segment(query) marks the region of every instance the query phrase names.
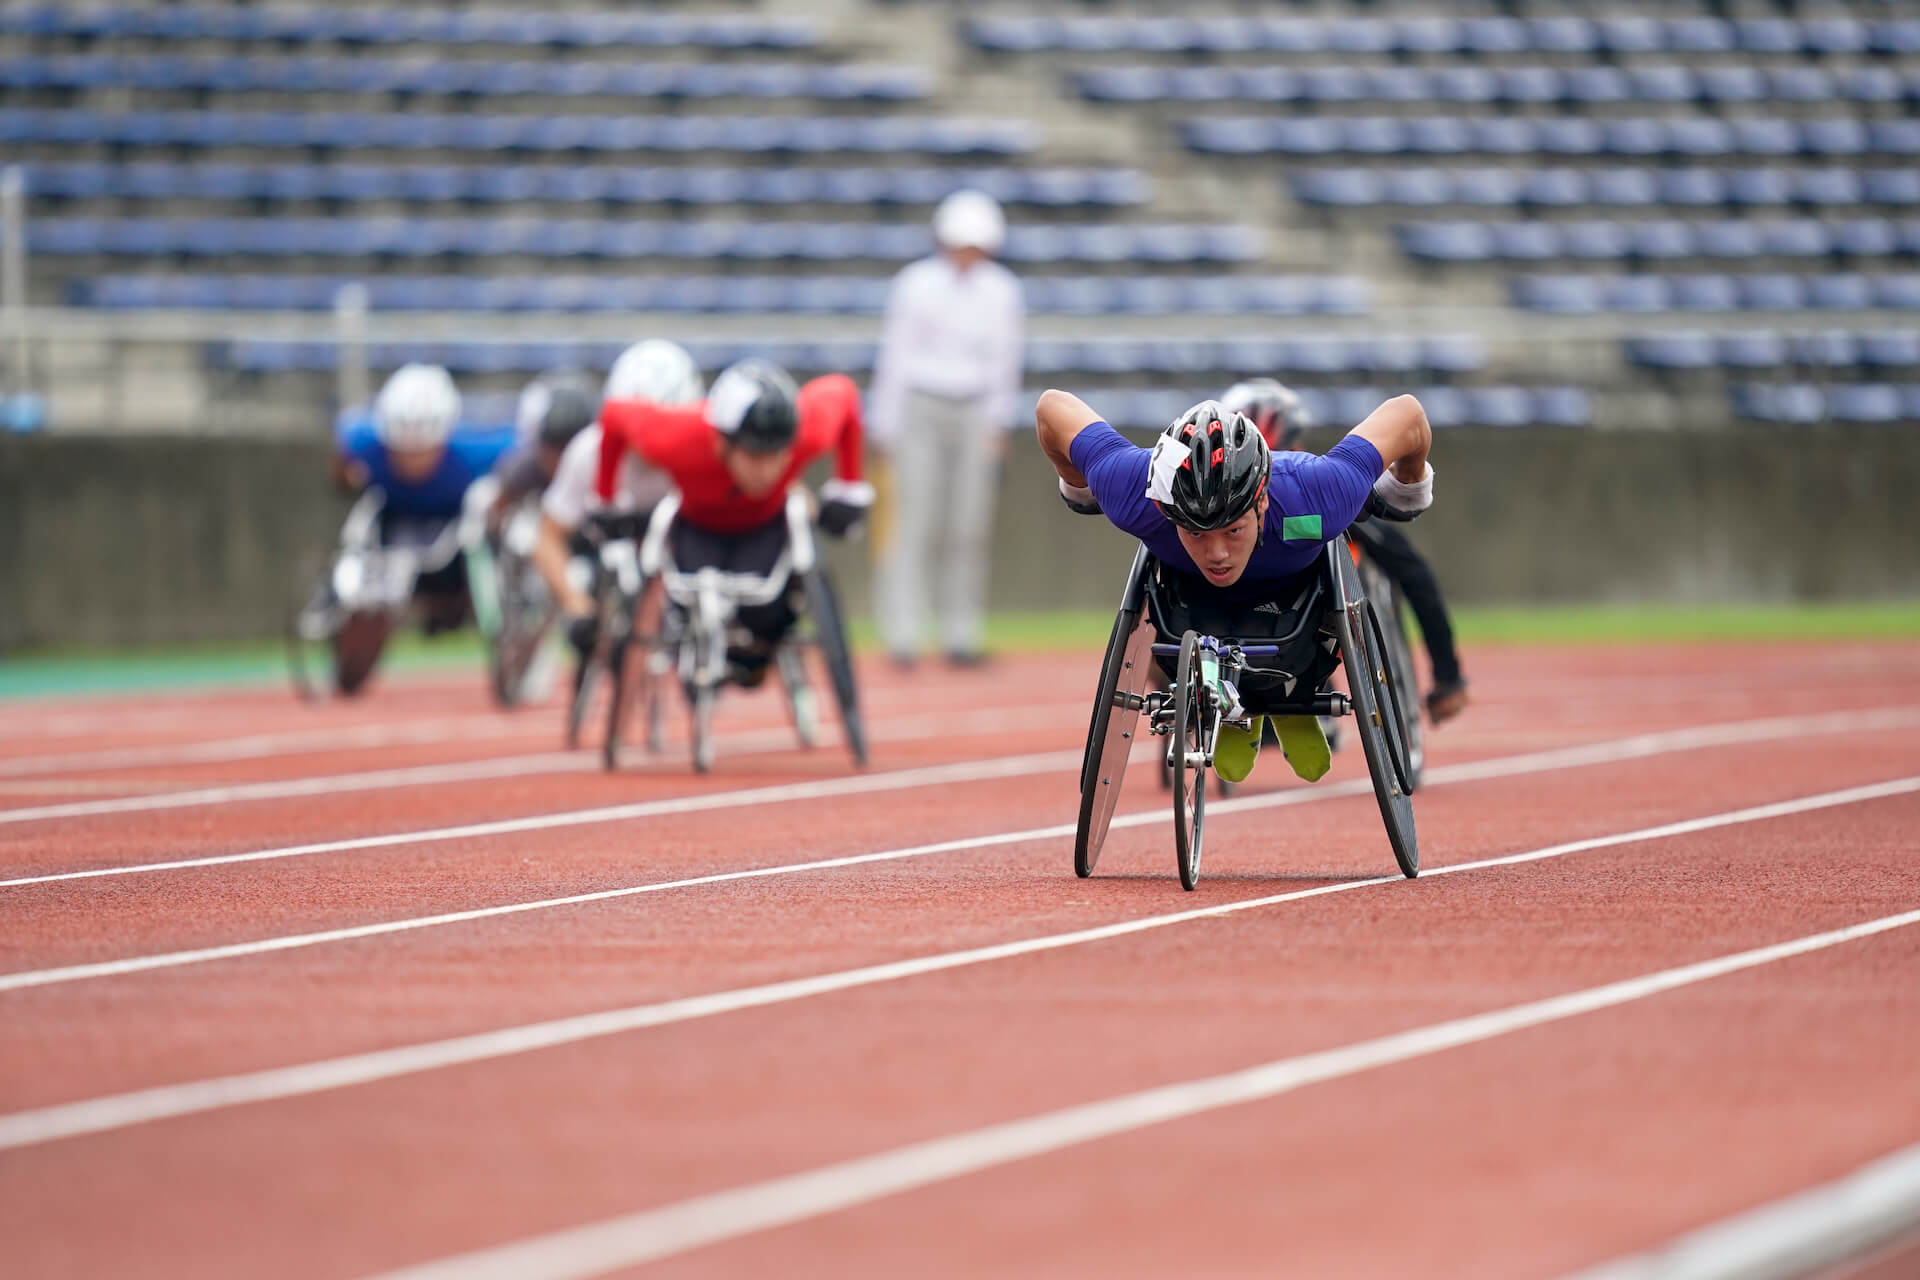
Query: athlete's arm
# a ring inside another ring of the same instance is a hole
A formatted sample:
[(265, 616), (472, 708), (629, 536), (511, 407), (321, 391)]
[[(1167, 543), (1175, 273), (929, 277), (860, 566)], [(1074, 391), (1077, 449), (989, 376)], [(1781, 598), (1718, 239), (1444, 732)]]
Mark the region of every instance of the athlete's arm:
[(603, 501), (612, 501), (616, 491), (618, 466), (629, 449), (680, 483), (689, 469), (711, 464), (714, 458), (713, 429), (707, 419), (705, 401), (689, 406), (665, 407), (643, 400), (604, 401), (599, 418), (603, 429), (596, 487)]
[(1426, 474), (1433, 434), (1423, 407), (1413, 395), (1400, 395), (1382, 404), (1348, 434), (1366, 440), (1374, 446), (1384, 463), (1401, 482), (1411, 485), (1419, 483)]
[(593, 600), (573, 582), (568, 574), (570, 529), (559, 523), (552, 515), (542, 512), (538, 537), (531, 558), (562, 610), (570, 618), (584, 617), (594, 612)]
[(828, 425), (828, 436), (835, 451), (835, 479), (841, 487), (864, 484), (864, 458), (865, 434), (859, 392), (853, 381), (844, 374), (829, 374), (810, 380), (800, 389), (798, 408), (803, 423), (816, 413), (825, 418)]
[(1087, 427), (1103, 420), (1102, 416), (1073, 394), (1050, 388), (1040, 396), (1035, 409), (1036, 430), (1042, 450), (1066, 485), (1079, 489), (1087, 488), (1087, 478), (1074, 463), (1070, 451), (1073, 440)]

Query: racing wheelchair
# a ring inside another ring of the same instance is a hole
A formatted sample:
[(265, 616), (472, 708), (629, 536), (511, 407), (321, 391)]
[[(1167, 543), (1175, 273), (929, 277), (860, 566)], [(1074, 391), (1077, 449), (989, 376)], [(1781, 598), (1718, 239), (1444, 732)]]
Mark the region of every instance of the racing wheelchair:
[[(867, 765), (867, 743), (841, 607), (827, 567), (818, 557), (810, 496), (796, 488), (785, 505), (786, 544), (765, 572), (741, 572), (708, 567), (686, 570), (674, 561), (673, 533), (680, 506), (678, 495), (669, 496), (653, 512), (635, 564), (614, 574), (627, 600), (638, 601), (650, 582), (660, 581), (666, 598), (657, 645), (649, 654), (646, 638), (627, 633), (619, 658), (608, 662), (614, 681), (607, 745), (608, 768), (612, 768), (622, 729), (623, 684), (638, 675), (652, 686), (645, 691), (650, 708), (658, 705), (657, 689), (666, 674), (678, 678), (690, 711), (692, 763), (698, 773), (710, 770), (715, 755), (713, 712), (720, 689), (729, 684), (748, 683), (737, 656), (757, 642), (740, 621), (742, 611), (790, 607), (797, 621), (766, 658), (782, 685), (789, 716), (803, 747), (819, 743), (819, 710), (807, 672), (806, 651), (817, 650), (827, 671), (848, 748), (857, 766)], [(634, 609), (620, 606), (614, 616), (632, 621)]]
[[(1221, 703), (1222, 677), (1243, 689), (1265, 682), (1269, 691), (1245, 696), (1246, 715), (1354, 716), (1390, 847), (1404, 876), (1417, 876), (1419, 855), (1411, 795), (1418, 782), (1407, 726), (1420, 713), (1390, 669), (1386, 630), (1376, 601), (1369, 597), (1345, 534), (1328, 543), (1291, 603), (1292, 626), (1280, 635), (1242, 638), (1168, 629), (1167, 573), (1144, 546), (1134, 556), (1104, 658), (1083, 757), (1074, 857), (1076, 875), (1090, 876), (1097, 863), (1142, 726), (1147, 741), (1164, 738), (1174, 817), (1176, 864), (1183, 889), (1197, 887), (1203, 846), (1206, 780), (1221, 729), (1232, 709)], [(1301, 649), (1303, 642), (1335, 646), (1348, 685), (1345, 692), (1318, 688), (1270, 664)], [(1155, 667), (1169, 677), (1164, 689), (1153, 688)]]
[(371, 487), (357, 499), (343, 524), (339, 540), (321, 579), (294, 609), (287, 630), (289, 671), (297, 695), (311, 701), (330, 695), (355, 696), (363, 689), (395, 628), (406, 616), (421, 578), (450, 569), (473, 531), (466, 517), (450, 519), (429, 543), (382, 545), (381, 533), (385, 494)]
[(595, 647), (581, 658), (567, 712), (566, 746), (576, 748), (593, 701), (602, 683), (607, 687), (606, 730), (602, 740), (602, 765), (609, 771), (617, 768), (628, 717), (635, 702), (644, 705), (647, 750), (657, 753), (664, 747), (664, 704), (659, 689), (668, 666), (664, 654), (655, 647), (656, 635), (641, 630), (642, 619), (651, 617), (657, 625), (657, 601), (648, 601), (648, 579), (641, 575), (639, 545), (644, 517), (589, 517), (589, 528), (577, 536), (572, 567), (585, 575), (584, 582), (594, 600), (597, 620)]

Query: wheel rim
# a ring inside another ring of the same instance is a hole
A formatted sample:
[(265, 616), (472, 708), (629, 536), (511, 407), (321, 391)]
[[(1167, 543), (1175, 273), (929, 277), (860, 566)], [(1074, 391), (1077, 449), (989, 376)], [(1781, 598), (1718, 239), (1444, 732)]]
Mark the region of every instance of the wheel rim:
[(1085, 877), (1097, 863), (1124, 780), (1131, 751), (1136, 741), (1143, 694), (1146, 687), (1154, 632), (1150, 623), (1138, 618), (1125, 636), (1110, 693), (1104, 675), (1098, 694), (1106, 694), (1105, 705), (1096, 707), (1089, 733), (1090, 742), (1098, 733), (1098, 756), (1084, 760), (1080, 818), (1076, 839), (1076, 872)]

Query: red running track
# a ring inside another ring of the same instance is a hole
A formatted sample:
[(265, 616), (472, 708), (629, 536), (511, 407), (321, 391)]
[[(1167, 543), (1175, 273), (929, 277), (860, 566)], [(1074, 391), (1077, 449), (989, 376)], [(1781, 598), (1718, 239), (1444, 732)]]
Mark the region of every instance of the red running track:
[[(1476, 707), (1431, 737), (1434, 782), (1417, 800), (1426, 876), (1397, 880), (1356, 751), (1306, 789), (1274, 758), (1211, 821), (1201, 890), (1181, 893), (1151, 768), (1137, 765), (1097, 877), (1070, 873), (1073, 777), (1097, 655), (1012, 658), (981, 674), (867, 672), (876, 761), (857, 778), (836, 749), (792, 750), (771, 697), (722, 704), (722, 767), (696, 781), (673, 752), (611, 776), (556, 758), (557, 710), (495, 716), (464, 680), (393, 684), (363, 704), (306, 709), (266, 692), (0, 706), (0, 880), (0, 956), (0, 1231), (11, 1275), (359, 1276), (521, 1243), (498, 1275), (593, 1274), (650, 1256), (652, 1274), (1555, 1276), (1656, 1245), (1919, 1142), (1920, 928), (1903, 927), (1265, 1096), (1077, 1139), (1057, 1133), (1065, 1109), (1313, 1055), (1915, 911), (1920, 782), (1865, 795), (1848, 789), (1920, 778), (1920, 652), (1913, 645), (1492, 651), (1476, 655)], [(902, 1191), (859, 1164), (820, 1176), (811, 1208), (779, 1180), (938, 1140), (974, 1152), (1014, 1120), (1051, 1135), (1031, 1154), (940, 1177), (923, 1149), (893, 1163)], [(544, 1048), (526, 1028), (619, 1009), (646, 1025), (562, 1027)], [(739, 1191), (697, 1232), (672, 1205)], [(576, 1229), (598, 1222), (608, 1251), (583, 1264)], [(34, 816), (48, 807), (143, 799), (151, 806)], [(1539, 861), (1445, 869), (1583, 841)], [(643, 816), (583, 820), (583, 810), (649, 805)], [(1167, 916), (1268, 898), (1267, 904), (1184, 920)], [(452, 835), (443, 828), (493, 820), (513, 829)]]

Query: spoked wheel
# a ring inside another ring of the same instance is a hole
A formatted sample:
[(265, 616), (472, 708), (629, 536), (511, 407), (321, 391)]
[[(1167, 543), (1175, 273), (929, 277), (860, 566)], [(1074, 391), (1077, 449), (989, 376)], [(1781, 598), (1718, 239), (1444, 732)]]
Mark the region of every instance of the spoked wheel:
[(326, 586), (321, 584), (302, 602), (295, 605), (289, 615), (286, 637), (290, 680), (298, 697), (308, 701), (320, 701), (333, 693), (332, 610)]
[(1211, 691), (1205, 687), (1200, 667), (1198, 635), (1190, 630), (1182, 638), (1173, 693), (1174, 715), (1170, 747), (1170, 767), (1174, 817), (1176, 857), (1182, 887), (1190, 891), (1197, 887), (1202, 849)]
[(802, 746), (810, 750), (819, 744), (819, 718), (817, 700), (808, 678), (803, 653), (799, 650), (784, 644), (778, 652), (776, 661), (789, 715)]
[(332, 636), (332, 667), (334, 687), (341, 696), (352, 697), (361, 692), (376, 666), (394, 626), (394, 615), (386, 609), (363, 609), (349, 614)]
[(1154, 628), (1139, 610), (1122, 609), (1117, 615), (1108, 644), (1091, 717), (1082, 766), (1080, 804), (1075, 843), (1074, 863), (1077, 876), (1088, 877), (1097, 863), (1123, 783), (1148, 687)]
[(566, 725), (565, 744), (568, 750), (577, 749), (580, 744), (582, 730), (587, 714), (604, 674), (601, 651), (597, 649), (580, 659), (575, 671), (573, 693), (569, 705)]
[(712, 767), (715, 753), (713, 737), (713, 709), (717, 691), (711, 686), (697, 685), (690, 692), (692, 764), (696, 772), (706, 774)]
[(617, 769), (624, 728), (630, 702), (635, 691), (635, 674), (643, 675), (644, 657), (636, 652), (631, 636), (621, 636), (612, 640), (608, 647), (608, 701), (606, 730), (602, 745), (603, 768), (610, 772)]
[(1424, 764), (1424, 727), (1420, 712), (1421, 702), (1413, 656), (1406, 629), (1400, 594), (1393, 583), (1371, 560), (1363, 558), (1359, 569), (1360, 578), (1377, 625), (1386, 659), (1395, 715), (1405, 743), (1406, 771), (1403, 779), (1409, 793), (1417, 792), (1421, 784)]
[(1380, 626), (1359, 586), (1358, 578), (1344, 547), (1336, 544), (1335, 565), (1342, 575), (1341, 606), (1337, 615), (1339, 641), (1358, 734), (1395, 859), (1406, 878), (1418, 875), (1419, 852), (1408, 776), (1410, 772), (1406, 741), (1399, 722)]
[(823, 566), (818, 566), (804, 575), (805, 602), (819, 648), (832, 684), (848, 746), (857, 766), (864, 767), (868, 764), (868, 751), (863, 719), (859, 707), (857, 683), (836, 592)]
[(544, 590), (530, 580), (530, 566), (518, 556), (503, 554), (498, 561), (500, 572), (499, 607), (499, 630), (490, 638), (490, 675), (495, 702), (503, 708), (518, 706), (526, 699), (530, 673), (556, 613)]

